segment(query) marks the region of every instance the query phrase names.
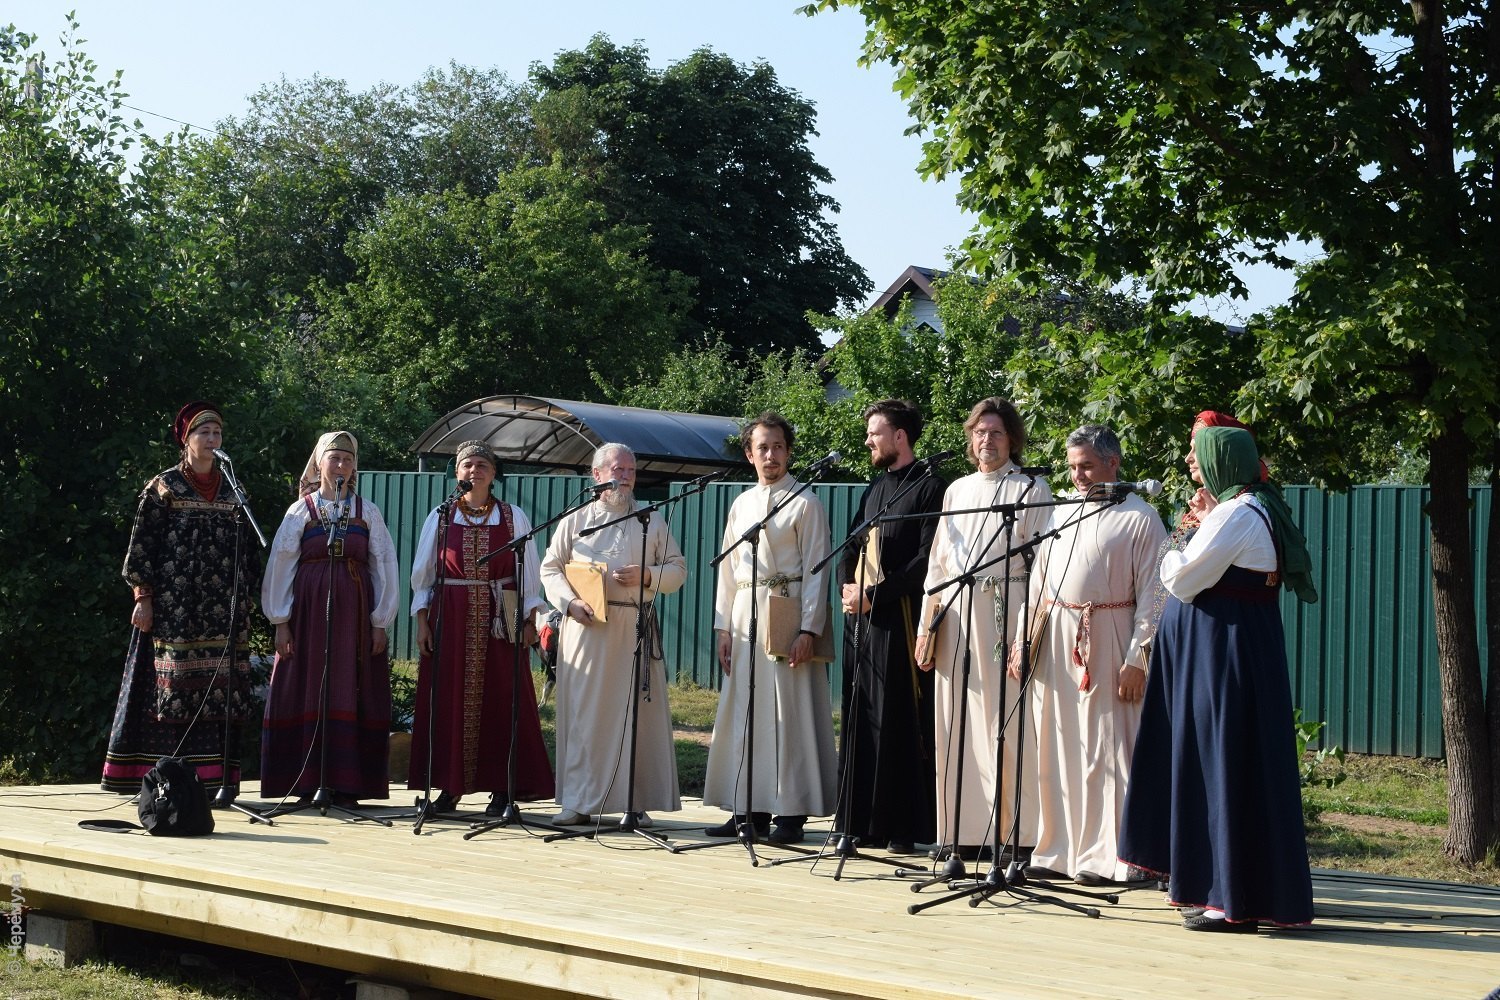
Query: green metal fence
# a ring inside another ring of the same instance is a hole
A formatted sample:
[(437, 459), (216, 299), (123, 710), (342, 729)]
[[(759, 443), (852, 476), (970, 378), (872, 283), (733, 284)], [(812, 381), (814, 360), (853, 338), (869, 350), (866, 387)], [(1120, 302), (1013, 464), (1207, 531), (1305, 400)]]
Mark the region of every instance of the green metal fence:
[[(1371, 486), (1331, 495), (1310, 487), (1288, 487), (1286, 496), (1308, 539), (1317, 572), (1320, 602), (1310, 607), (1283, 593), (1282, 605), (1294, 698), (1306, 718), (1327, 721), (1324, 740), (1355, 752), (1434, 757), (1443, 755), (1427, 525), (1423, 512), (1428, 490), (1416, 487)], [(717, 484), (668, 508), (671, 526), (690, 566), (687, 585), (660, 601), (668, 669), (681, 679), (716, 688), (720, 680), (712, 643), (714, 579), (707, 562), (719, 549), (728, 508), (745, 484)], [(361, 472), (361, 489), (383, 511), (401, 558), (402, 608), (410, 607), (410, 565), (420, 527), (427, 514), (451, 490), (452, 478), (436, 473)], [(569, 476), (507, 476), (499, 485), (500, 496), (524, 509), (536, 524), (548, 519), (578, 496), (589, 479)], [(813, 488), (828, 510), (835, 543), (844, 539), (862, 484), (820, 484)], [(1475, 553), (1484, 552), (1491, 490), (1477, 487), (1471, 494)], [(397, 658), (415, 658), (412, 620), (403, 612), (395, 629), (393, 652)], [(837, 659), (829, 669), (835, 700), (841, 684), (842, 662)], [(1484, 606), (1484, 580), (1476, 572), (1476, 599)], [(1487, 669), (1488, 650), (1479, 636), (1482, 669)], [(830, 581), (830, 606), (838, 607)]]

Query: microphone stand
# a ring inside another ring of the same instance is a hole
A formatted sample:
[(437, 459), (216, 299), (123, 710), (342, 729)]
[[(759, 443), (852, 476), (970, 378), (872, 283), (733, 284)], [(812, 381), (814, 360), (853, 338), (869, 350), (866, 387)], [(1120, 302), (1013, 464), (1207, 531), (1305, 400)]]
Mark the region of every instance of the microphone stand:
[(640, 523), (640, 576), (638, 580), (635, 625), (636, 642), (633, 656), (629, 724), (629, 755), (627, 769), (626, 808), (619, 823), (613, 827), (562, 831), (542, 838), (547, 842), (584, 837), (597, 840), (598, 836), (609, 833), (632, 833), (646, 840), (653, 846), (673, 850), (666, 835), (646, 830), (639, 825), (639, 815), (635, 809), (635, 791), (639, 726), (640, 694), (643, 688), (649, 690), (652, 659), (644, 625), (646, 606), (644, 594), (649, 526), (652, 513), (705, 490), (711, 481), (722, 477), (725, 473), (714, 473), (691, 482), (685, 490), (676, 496), (643, 505), (635, 510), (579, 531), (579, 537), (585, 537), (632, 519)]
[(440, 676), (444, 618), (444, 598), (447, 576), (443, 555), (453, 507), (464, 491), (460, 486), (439, 505), (433, 561), (435, 577), (428, 608), (433, 650), (429, 655), (428, 700), (426, 754), (423, 795), (415, 802), (416, 812), (412, 830), (413, 835), (420, 835), (427, 819), (442, 817), (432, 798), (432, 775), (435, 750), (435, 721), (440, 690)]
[(221, 784), (210, 804), (213, 809), (231, 809), (246, 815), (252, 824), (258, 822), (274, 826), (273, 820), (266, 815), (237, 803), (238, 783), (230, 786), (229, 750), (232, 729), (231, 722), (241, 607), (241, 591), (244, 579), (244, 545), (246, 520), (254, 529), (262, 547), (266, 547), (266, 541), (250, 509), (246, 492), (235, 476), (232, 464), (225, 455), (219, 455), (220, 466), (235, 497), (235, 533), (234, 576), (230, 603), (225, 707), (221, 757)]
[[(869, 860), (903, 869), (906, 863), (892, 858), (871, 856), (858, 851), (856, 841), (848, 832), (848, 816), (858, 741), (854, 734), (858, 727), (852, 723), (862, 710), (861, 688), (864, 670), (863, 645), (866, 629), (861, 627), (861, 612), (852, 616), (854, 659), (848, 716), (844, 721), (842, 746), (847, 752), (841, 756), (840, 781), (835, 807), (834, 828), (818, 852), (801, 852), (800, 856), (775, 859), (767, 867), (810, 861), (813, 868), (828, 855), (828, 844), (834, 844), (832, 853), (837, 859), (833, 880), (840, 881), (846, 863), (851, 859)], [(912, 476), (875, 512), (850, 530), (843, 541), (813, 567), (812, 573), (816, 574), (851, 543), (857, 540), (862, 544), (872, 529), (878, 532), (882, 516), (901, 499), (934, 474), (935, 465), (930, 459), (921, 459), (925, 467), (921, 475)], [(856, 582), (861, 596), (865, 591), (866, 561), (860, 558)]]
[(515, 574), (517, 592), (516, 609), (513, 618), (511, 716), (510, 736), (507, 754), (506, 801), (497, 819), (472, 823), (462, 839), (470, 840), (490, 830), (515, 824), (522, 827), (535, 826), (557, 831), (557, 827), (546, 823), (526, 822), (514, 797), (516, 760), (520, 706), (519, 691), (523, 668), (523, 657), (529, 658), (529, 650), (523, 643), (525, 545), (564, 518), (587, 506), (593, 500), (592, 496), (567, 508), (552, 518), (480, 557), (476, 562), (481, 565), (508, 551), (515, 553)]
[[(952, 822), (954, 838), (950, 850), (946, 840), (938, 845), (938, 860), (943, 861), (943, 868), (935, 875), (924, 869), (901, 869), (897, 874), (904, 877), (919, 877), (924, 879), (911, 887), (915, 893), (929, 886), (966, 878), (968, 873), (961, 851), (959, 824), (962, 816), (964, 762), (966, 754), (969, 707), (968, 696), (973, 670), (972, 644), (965, 633), (962, 644), (963, 659), (956, 689), (960, 693), (956, 744), (958, 757), (953, 785)], [(998, 560), (981, 563), (989, 549), (1002, 535), (998, 529), (972, 557), (964, 572), (931, 588), (927, 593), (932, 596), (958, 584), (932, 619), (929, 642), (935, 642), (936, 626), (953, 611), (953, 604), (959, 603), (959, 619), (965, 629), (972, 627), (973, 589), (978, 580), (978, 573)], [(998, 513), (1013, 518), (1016, 510), (1029, 506), (1047, 506), (1051, 504), (1036, 505), (992, 504), (984, 507), (898, 515), (883, 515), (883, 521), (922, 520), (980, 513)], [(1034, 481), (1040, 470), (1022, 468), (1011, 474), (1026, 474)], [(950, 732), (944, 752), (951, 755), (955, 735)], [(935, 661), (936, 652), (934, 648), (928, 651)]]
[[(331, 668), (332, 616), (335, 575), (337, 568), (348, 558), (341, 553), (335, 557), (337, 525), (325, 522), (325, 542), (328, 554), (328, 584), (325, 602), (325, 623), (323, 667), (319, 699), (319, 719), (317, 732), (320, 745), (319, 780), (317, 789), (309, 802), (277, 807), (265, 814), (272, 817), (298, 812), (308, 808), (316, 808), (325, 817), (332, 809), (348, 822), (369, 821), (388, 827), (393, 825), (390, 820), (370, 815), (339, 805), (334, 801), (335, 793), (327, 784), (328, 740), (327, 736), (329, 691)], [(336, 498), (344, 493), (344, 480), (340, 476), (335, 485)], [(352, 509), (355, 499), (351, 488), (344, 502)], [(356, 622), (356, 629), (368, 629), (370, 624), (366, 622)], [(350, 509), (345, 509), (340, 518), (349, 515)]]
[[(1030, 629), (1022, 627), (1021, 676), (1018, 699), (1013, 709), (1017, 722), (1017, 745), (1012, 775), (1013, 809), (1008, 837), (1009, 859), (1004, 865), (999, 817), (1000, 792), (992, 806), (992, 865), (983, 879), (949, 885), (955, 891), (927, 902), (907, 907), (910, 915), (958, 899), (968, 898), (971, 908), (1003, 891), (1018, 901), (1043, 902), (1097, 919), (1101, 911), (1027, 888), (1031, 884), (1044, 885), (1047, 890), (1117, 904), (1120, 892), (1096, 893), (1046, 882), (1030, 883), (1020, 859), (1020, 829), (1021, 783), (1024, 772), (1025, 722), (1030, 680)], [(1040, 504), (1019, 503), (1007, 506), (1003, 531), (1007, 540), (1006, 552), (984, 565), (975, 567), (974, 572), (1003, 561), (1003, 578), (1008, 581), (1010, 564), (1014, 555), (1022, 555), (1029, 573), (1031, 559), (1042, 542), (1120, 502), (1127, 494), (1118, 491), (1106, 495), (1100, 507), (1033, 537), (1012, 548), (1009, 544), (1017, 511), (1028, 508), (1082, 504), (1095, 500), (1091, 491), (1082, 497)], [(1003, 775), (1005, 731), (1009, 720), (1002, 718), (996, 749), (996, 777)], [(1000, 710), (1004, 712), (1009, 673), (1002, 664), (1000, 678)], [(1000, 649), (1008, 650), (1009, 615), (1001, 623)], [(1029, 585), (1023, 598), (1022, 622), (1029, 622)]]
[[(754, 868), (761, 863), (754, 847), (758, 841), (754, 826), (754, 736), (758, 617), (758, 554), (761, 533), (775, 515), (809, 488), (827, 466), (817, 463), (808, 469), (809, 479), (798, 483), (797, 488), (789, 491), (759, 520), (754, 523), (736, 540), (710, 560), (709, 567), (714, 568), (742, 544), (748, 543), (751, 549), (750, 614), (746, 641), (749, 647), (745, 736), (743, 741), (745, 766), (746, 807), (738, 827), (736, 840), (719, 840), (671, 847), (673, 854), (739, 843), (745, 847)], [(803, 854), (813, 853), (790, 845), (775, 845)]]

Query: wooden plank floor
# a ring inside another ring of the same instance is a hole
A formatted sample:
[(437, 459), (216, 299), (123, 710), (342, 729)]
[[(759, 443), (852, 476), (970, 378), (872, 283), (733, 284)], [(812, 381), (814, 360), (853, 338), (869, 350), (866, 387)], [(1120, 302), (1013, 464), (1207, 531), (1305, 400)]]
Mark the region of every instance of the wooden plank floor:
[[(1095, 920), (1036, 902), (950, 903), (910, 916), (906, 906), (938, 897), (940, 887), (916, 895), (884, 865), (854, 859), (835, 882), (833, 862), (753, 867), (739, 844), (674, 855), (630, 834), (549, 844), (515, 827), (464, 840), (465, 823), (431, 822), (415, 837), (409, 818), (390, 828), (341, 822), (313, 811), (282, 817), (270, 828), (221, 811), (213, 837), (178, 839), (84, 831), (81, 818), (136, 818), (124, 799), (86, 786), (0, 787), (0, 877), (19, 875), (27, 905), (461, 992), (512, 998), (604, 997), (661, 1000), (834, 997), (909, 998), (1160, 998), (1193, 993), (1223, 997), (1480, 997), (1500, 985), (1500, 889), (1315, 872), (1317, 923), (1309, 930), (1248, 935), (1190, 934), (1154, 889), (1131, 891)], [(654, 817), (674, 843), (703, 841), (701, 828), (724, 815), (693, 802), (682, 813)], [(788, 855), (765, 846), (764, 860)], [(252, 783), (240, 802), (254, 806)]]

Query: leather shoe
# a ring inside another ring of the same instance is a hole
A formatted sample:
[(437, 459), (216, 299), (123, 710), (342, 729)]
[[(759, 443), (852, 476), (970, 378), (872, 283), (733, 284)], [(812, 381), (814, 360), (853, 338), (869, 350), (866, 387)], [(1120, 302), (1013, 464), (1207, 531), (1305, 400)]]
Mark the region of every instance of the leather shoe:
[(587, 825), (591, 821), (589, 816), (569, 809), (563, 809), (551, 819), (551, 824), (557, 826), (580, 825)]
[[(738, 837), (740, 825), (744, 822), (744, 818), (740, 816), (732, 816), (722, 824), (704, 829), (706, 836), (731, 838)], [(768, 837), (770, 830), (769, 822), (764, 824), (756, 822), (754, 826), (755, 833), (758, 838), (764, 839)]]
[(890, 841), (886, 849), (889, 854), (901, 856), (908, 856), (917, 854), (918, 852), (914, 844), (906, 842), (896, 841)]
[(802, 826), (788, 823), (779, 823), (769, 833), (766, 839), (771, 843), (784, 845), (802, 843), (804, 839), (804, 831)]
[[(1068, 876), (1058, 871), (1041, 866), (1029, 865), (1022, 870), (1027, 879), (1035, 879), (1047, 881), (1068, 881)], [(1080, 884), (1085, 884), (1080, 877), (1078, 880)]]
[(504, 813), (508, 798), (508, 795), (501, 793), (493, 793), (484, 811), (484, 815), (488, 817), (499, 817)]
[(1204, 914), (1184, 918), (1183, 924), (1186, 930), (1197, 931), (1232, 933), (1256, 933), (1258, 929), (1258, 922), (1254, 920), (1246, 921), (1231, 921), (1221, 918), (1214, 918)]

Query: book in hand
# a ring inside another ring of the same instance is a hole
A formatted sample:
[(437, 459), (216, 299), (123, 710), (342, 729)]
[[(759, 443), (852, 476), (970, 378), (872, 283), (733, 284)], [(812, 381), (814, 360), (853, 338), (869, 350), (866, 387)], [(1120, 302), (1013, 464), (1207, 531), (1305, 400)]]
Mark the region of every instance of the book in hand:
[[(791, 647), (800, 633), (801, 619), (801, 602), (799, 598), (770, 594), (767, 600), (767, 611), (763, 637), (763, 647), (768, 655), (780, 659), (789, 659)], [(824, 633), (814, 638), (814, 652), (810, 662), (831, 662), (835, 657), (831, 614), (825, 614)]]
[(564, 568), (565, 576), (578, 598), (592, 609), (595, 620), (599, 622), (607, 622), (607, 601), (605, 595), (605, 578), (609, 568), (606, 563), (587, 561), (569, 561)]

